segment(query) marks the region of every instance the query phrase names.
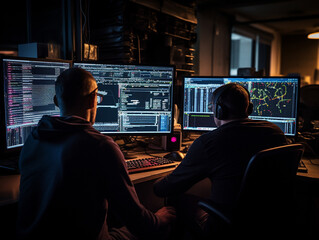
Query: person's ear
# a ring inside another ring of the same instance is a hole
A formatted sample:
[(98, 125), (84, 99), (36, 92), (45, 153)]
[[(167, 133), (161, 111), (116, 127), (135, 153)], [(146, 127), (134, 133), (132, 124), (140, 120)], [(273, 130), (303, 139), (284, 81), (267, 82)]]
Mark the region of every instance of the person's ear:
[(54, 99), (52, 100), (54, 100), (54, 104), (58, 107), (59, 107), (56, 95), (54, 95)]

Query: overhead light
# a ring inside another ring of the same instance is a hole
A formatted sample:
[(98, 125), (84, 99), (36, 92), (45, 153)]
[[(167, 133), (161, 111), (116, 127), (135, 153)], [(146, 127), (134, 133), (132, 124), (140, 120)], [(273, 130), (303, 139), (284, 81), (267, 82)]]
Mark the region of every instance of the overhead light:
[(317, 32), (316, 32), (308, 34), (307, 38), (310, 39), (319, 39), (319, 31)]

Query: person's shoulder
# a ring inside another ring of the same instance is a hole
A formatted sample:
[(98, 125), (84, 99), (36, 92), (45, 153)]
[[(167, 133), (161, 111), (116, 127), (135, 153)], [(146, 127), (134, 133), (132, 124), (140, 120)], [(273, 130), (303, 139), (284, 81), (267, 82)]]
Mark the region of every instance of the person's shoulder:
[(233, 122), (234, 124), (232, 125), (238, 125), (255, 126), (277, 126), (277, 125), (271, 122), (264, 120), (258, 120), (247, 118), (248, 119), (244, 119), (239, 121), (235, 121)]
[(100, 145), (111, 145), (115, 144), (114, 140), (110, 137), (111, 136), (105, 135), (96, 130), (92, 127), (93, 128), (86, 129), (83, 134), (89, 139), (92, 141), (96, 142)]
[(223, 132), (236, 132), (247, 131), (251, 133), (253, 132), (258, 133), (263, 132), (267, 133), (268, 132), (274, 132), (283, 133), (279, 126), (271, 122), (263, 120), (257, 120), (246, 118), (248, 119), (243, 119), (230, 122), (223, 125), (216, 130), (218, 130)]
[(92, 150), (93, 148), (96, 153), (96, 154), (105, 157), (111, 157), (114, 159), (119, 159), (123, 160), (124, 158), (119, 146), (113, 139), (112, 137), (103, 134), (93, 128), (94, 129), (88, 129), (86, 132), (88, 145), (90, 145)]
[(246, 125), (252, 129), (252, 131), (255, 130), (258, 132), (260, 131), (266, 133), (276, 133), (281, 135), (285, 135), (284, 134), (280, 127), (274, 123), (268, 121), (262, 120), (255, 120), (249, 119), (246, 124), (248, 124)]
[(267, 127), (277, 129), (281, 129), (278, 127), (279, 126), (269, 121), (261, 120), (255, 120), (249, 119), (249, 121), (250, 123), (255, 125), (258, 126)]
[(194, 143), (198, 144), (202, 144), (213, 141), (214, 141), (216, 138), (217, 140), (220, 135), (220, 131), (221, 129), (219, 128), (215, 128), (217, 129), (207, 132), (204, 133), (195, 140)]

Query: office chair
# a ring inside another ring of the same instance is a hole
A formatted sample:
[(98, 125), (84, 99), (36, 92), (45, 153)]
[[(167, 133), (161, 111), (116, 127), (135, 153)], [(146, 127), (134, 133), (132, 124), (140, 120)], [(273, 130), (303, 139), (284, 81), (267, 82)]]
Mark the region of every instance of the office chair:
[(312, 130), (312, 126), (311, 121), (314, 120), (319, 120), (319, 97), (318, 99), (319, 91), (319, 84), (310, 84), (312, 85), (307, 85), (300, 88), (300, 115), (303, 119), (304, 121), (303, 125), (303, 129), (308, 131)]
[(235, 206), (231, 214), (225, 214), (211, 202), (205, 200), (198, 203), (201, 208), (209, 213), (209, 218), (214, 219), (208, 227), (208, 235), (212, 237), (206, 239), (227, 239), (230, 237), (240, 237), (261, 239), (265, 237), (286, 236), (294, 232), (294, 206), (293, 202), (294, 196), (294, 184), (298, 166), (304, 150), (300, 143), (271, 148), (261, 151), (252, 157), (247, 167), (243, 177), (239, 194)]

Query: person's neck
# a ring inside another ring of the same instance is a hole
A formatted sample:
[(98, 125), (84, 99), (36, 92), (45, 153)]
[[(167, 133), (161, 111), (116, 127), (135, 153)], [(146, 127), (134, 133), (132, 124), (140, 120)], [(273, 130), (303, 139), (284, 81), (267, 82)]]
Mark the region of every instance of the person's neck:
[(89, 111), (88, 110), (86, 111), (77, 111), (63, 112), (59, 113), (62, 114), (60, 115), (64, 117), (73, 116), (77, 116), (82, 118), (89, 122), (91, 122), (91, 115)]

